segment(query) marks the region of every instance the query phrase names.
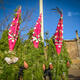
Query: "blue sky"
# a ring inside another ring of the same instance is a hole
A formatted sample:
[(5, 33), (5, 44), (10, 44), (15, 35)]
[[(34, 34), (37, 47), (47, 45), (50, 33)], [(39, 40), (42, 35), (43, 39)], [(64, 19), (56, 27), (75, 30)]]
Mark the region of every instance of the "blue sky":
[[(72, 39), (76, 38), (75, 30), (78, 30), (79, 36), (80, 38), (80, 0), (43, 0), (43, 8), (44, 12), (42, 13), (44, 13), (43, 18), (44, 16), (44, 32), (48, 31), (49, 33), (49, 38), (54, 34), (58, 23), (58, 21), (60, 17), (58, 13), (51, 11), (52, 8), (56, 8), (57, 5), (61, 10), (62, 8), (63, 14), (63, 26), (64, 24), (63, 28), (64, 26), (63, 30), (64, 28), (64, 33), (63, 35), (64, 39)], [(1, 7), (4, 6), (5, 8), (5, 15), (9, 15), (14, 13), (14, 11), (18, 5), (21, 5), (22, 7), (22, 13), (23, 11), (25, 12), (26, 10), (30, 10), (34, 9), (33, 13), (31, 17), (31, 20), (27, 23), (29, 24), (25, 24), (28, 25), (30, 27), (35, 24), (38, 18), (39, 14), (39, 0), (3, 0), (4, 2), (4, 4), (0, 3), (0, 17), (0, 21), (3, 20), (4, 16), (4, 12), (2, 8)], [(23, 27), (25, 23), (23, 25), (22, 23), (20, 27), (22, 28)], [(1, 3), (1, 0), (0, 1)], [(22, 33), (23, 35), (23, 32)]]

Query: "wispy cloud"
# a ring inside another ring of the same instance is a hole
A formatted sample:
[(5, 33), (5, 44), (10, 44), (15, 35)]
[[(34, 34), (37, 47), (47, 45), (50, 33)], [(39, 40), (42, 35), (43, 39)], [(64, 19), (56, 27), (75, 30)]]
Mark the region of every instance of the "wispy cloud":
[(73, 12), (69, 11), (68, 14), (68, 16), (79, 16), (80, 14), (80, 12)]
[(80, 13), (79, 12), (75, 12), (75, 13), (72, 14), (74, 15), (80, 15)]
[(72, 16), (72, 12), (69, 11), (68, 14), (68, 16)]

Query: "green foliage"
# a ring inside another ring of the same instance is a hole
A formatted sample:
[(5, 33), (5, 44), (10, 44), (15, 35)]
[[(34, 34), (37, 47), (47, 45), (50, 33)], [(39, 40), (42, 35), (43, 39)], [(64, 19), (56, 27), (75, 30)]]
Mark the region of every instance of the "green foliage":
[[(43, 80), (43, 72), (42, 65), (45, 64), (46, 66), (47, 69), (48, 67), (50, 62), (52, 62), (53, 66), (53, 70), (51, 70), (52, 74), (52, 76), (53, 80), (68, 80), (68, 72), (67, 61), (69, 61), (71, 63), (70, 59), (66, 50), (64, 40), (63, 43), (62, 49), (60, 55), (57, 54), (54, 43), (53, 44), (53, 39), (48, 39), (48, 38), (44, 41), (46, 41), (47, 55), (47, 60), (45, 60), (44, 51), (44, 46), (43, 42), (40, 42), (39, 44), (39, 48), (34, 48), (33, 42), (30, 40), (33, 38), (31, 38), (33, 30), (32, 28), (29, 32), (28, 34), (27, 32), (28, 38), (28, 39), (23, 42), (20, 40), (20, 36), (19, 36), (14, 49), (14, 52), (17, 52), (14, 54), (10, 53), (9, 55), (8, 50), (8, 37), (7, 39), (8, 34), (7, 36), (8, 31), (4, 31), (2, 37), (0, 41), (0, 76), (0, 80), (17, 80), (18, 76), (19, 68), (21, 66), (23, 66), (23, 62), (25, 61), (27, 62), (29, 66), (27, 70), (26, 68), (24, 71), (23, 80)], [(15, 56), (19, 58), (19, 60), (14, 64), (7, 64), (4, 60), (5, 57), (12, 57)], [(2, 44), (3, 47), (1, 49), (1, 44)], [(4, 44), (1, 43), (2, 41)]]
[[(24, 74), (23, 78), (24, 80), (29, 79), (27, 80), (32, 80), (33, 77), (33, 80), (38, 80), (36, 79), (42, 80), (43, 71), (42, 70), (42, 65), (44, 61), (44, 53), (43, 49), (44, 51), (43, 47), (43, 43), (41, 42), (40, 41), (39, 48), (34, 48), (33, 42), (31, 42), (31, 38), (30, 38), (32, 34), (31, 32), (33, 31), (29, 30), (31, 31), (27, 34), (29, 38), (27, 38), (29, 39), (23, 42), (25, 43), (22, 43), (21, 39), (20, 41), (20, 36), (18, 39), (15, 46), (14, 51), (15, 52), (17, 53), (15, 54), (10, 53), (9, 55), (8, 51), (4, 50), (4, 52), (1, 51), (0, 54), (0, 59), (1, 57), (0, 64), (1, 66), (0, 71), (1, 71), (0, 75), (0, 79), (5, 80), (11, 80), (9, 79), (14, 80), (16, 80), (17, 79), (16, 74), (18, 77), (19, 68), (20, 66), (24, 66), (23, 65), (24, 60), (28, 63), (29, 67), (27, 70), (24, 70)], [(5, 57), (12, 57), (15, 56), (19, 58), (18, 62), (14, 64), (7, 64), (4, 60)], [(5, 36), (8, 37), (8, 35)], [(5, 41), (4, 42), (5, 44)]]
[(47, 52), (48, 54), (47, 53), (48, 57), (48, 61), (47, 61), (49, 65), (49, 62), (52, 62), (53, 66), (54, 67), (52, 71), (53, 75), (53, 80), (57, 79), (55, 80), (62, 80), (60, 79), (64, 80), (68, 80), (68, 71), (67, 62), (68, 60), (71, 64), (71, 61), (68, 55), (68, 53), (65, 47), (65, 44), (63, 40), (63, 44), (62, 49), (60, 55), (57, 54), (54, 43), (53, 44), (53, 39), (49, 39), (51, 40), (47, 40), (48, 46)]
[(0, 42), (0, 49), (3, 53), (6, 49), (8, 51), (9, 50), (8, 45), (8, 30), (5, 30), (2, 35)]
[(66, 49), (66, 46), (63, 40), (63, 43), (60, 55), (57, 54), (56, 49), (55, 47), (53, 38), (49, 39), (48, 38), (48, 32), (46, 35), (46, 41), (45, 39), (46, 43), (47, 47), (46, 45), (47, 49), (47, 60), (46, 65), (50, 65), (49, 64), (51, 61), (53, 65), (53, 71), (52, 69), (53, 76), (53, 80), (68, 80), (68, 68), (70, 67), (67, 67), (67, 61), (69, 61), (71, 65), (71, 61), (69, 57), (68, 53)]
[[(27, 35), (28, 35), (28, 40), (25, 41), (24, 50), (25, 48), (24, 52), (25, 50), (24, 54), (25, 52), (24, 60), (28, 63), (29, 67), (28, 69), (24, 71), (24, 75), (23, 79), (26, 80), (26, 79), (31, 80), (42, 80), (43, 70), (42, 72), (42, 67), (44, 60), (44, 55), (43, 44), (41, 41), (39, 44), (39, 48), (34, 48), (34, 46), (32, 42), (31, 41), (32, 31), (31, 29)], [(25, 75), (26, 75), (26, 76), (25, 77)]]
[[(45, 64), (47, 69), (49, 67), (49, 63), (52, 62), (53, 66), (53, 67), (52, 71), (51, 69), (52, 75), (53, 80), (68, 80), (68, 71), (67, 62), (68, 60), (71, 64), (71, 61), (68, 55), (68, 52), (66, 50), (64, 40), (63, 43), (62, 49), (60, 55), (57, 54), (54, 43), (52, 37), (51, 39), (47, 39), (49, 38), (48, 30), (45, 34), (46, 36), (46, 45), (44, 48), (44, 43), (42, 42), (39, 43), (39, 48), (34, 48), (34, 46), (32, 40), (31, 42), (32, 38), (33, 29), (29, 29), (31, 30), (27, 33), (28, 39), (23, 42), (21, 41), (20, 36), (20, 34), (18, 38), (13, 52), (9, 53), (8, 50), (9, 50), (8, 39), (8, 30), (5, 30), (2, 35), (2, 38), (0, 40), (0, 80), (17, 80), (18, 78), (19, 68), (24, 65), (24, 61), (26, 61), (27, 62), (29, 67), (27, 68), (29, 69), (25, 69), (24, 72), (23, 76), (23, 80), (43, 80), (43, 71), (42, 67), (44, 63)], [(8, 63), (4, 60), (5, 58), (6, 57), (10, 57), (10, 58), (14, 57), (18, 57), (20, 59), (14, 64), (6, 64)], [(45, 58), (44, 53), (44, 51), (46, 47), (46, 51), (47, 61)], [(20, 25), (22, 21), (21, 17), (21, 14), (20, 13), (19, 21)], [(14, 14), (14, 17), (17, 17), (17, 14)], [(17, 9), (16, 7), (15, 12), (17, 12), (18, 8)], [(16, 54), (11, 54), (14, 53)]]

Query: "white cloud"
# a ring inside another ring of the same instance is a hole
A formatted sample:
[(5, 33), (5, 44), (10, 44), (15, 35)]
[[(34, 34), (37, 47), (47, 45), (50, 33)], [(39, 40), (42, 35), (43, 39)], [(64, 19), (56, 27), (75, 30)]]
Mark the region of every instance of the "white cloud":
[(75, 12), (75, 13), (72, 14), (74, 15), (80, 15), (80, 13), (79, 12)]
[(69, 10), (68, 15), (69, 16), (79, 16), (80, 14), (80, 12), (70, 12)]
[(69, 10), (68, 15), (68, 16), (72, 16), (72, 14)]

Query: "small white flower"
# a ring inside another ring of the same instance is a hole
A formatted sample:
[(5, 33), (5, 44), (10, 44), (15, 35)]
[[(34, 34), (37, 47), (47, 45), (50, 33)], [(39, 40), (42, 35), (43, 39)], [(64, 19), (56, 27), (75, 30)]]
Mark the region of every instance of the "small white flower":
[(63, 17), (60, 18), (63, 19)]
[(60, 26), (58, 23), (58, 28)]
[(7, 34), (12, 37), (14, 37), (10, 34)]
[(36, 42), (37, 40), (37, 38), (35, 37)]
[(12, 59), (12, 63), (16, 63), (18, 60), (18, 58), (17, 57), (13, 57)]
[(35, 33), (34, 31), (33, 34)]
[(35, 23), (38, 24), (38, 23), (39, 22)]
[(50, 61), (49, 65), (53, 64), (51, 63)]
[(37, 40), (41, 41), (40, 38)]
[(33, 41), (36, 40), (38, 39), (35, 37), (33, 37)]
[(16, 38), (15, 40), (17, 40)]
[(40, 20), (40, 17), (39, 18)]
[(12, 62), (10, 58), (9, 57), (5, 57), (6, 58), (4, 60), (9, 64), (13, 63)]
[(12, 39), (12, 42), (14, 42), (14, 39)]
[(33, 40), (34, 41), (35, 41), (34, 37)]
[(32, 36), (33, 39), (35, 36)]
[(16, 34), (13, 35), (16, 36)]
[(15, 18), (12, 19), (15, 20)]
[(59, 42), (62, 42), (60, 39)]
[(58, 45), (56, 42), (55, 45)]
[(8, 31), (11, 32), (11, 30)]
[(54, 37), (57, 38), (57, 36)]
[(56, 30), (56, 34), (58, 31), (59, 30)]
[(18, 21), (17, 22), (18, 24)]
[(36, 27), (33, 28), (36, 29)]
[(58, 47), (61, 48), (60, 44)]
[(40, 35), (37, 36), (40, 37)]
[(12, 27), (12, 23), (10, 26)]
[(38, 42), (38, 40), (35, 41)]
[(10, 40), (12, 40), (12, 38), (7, 39)]
[(61, 26), (63, 27), (63, 23)]
[(31, 37), (34, 38), (34, 36)]
[(62, 32), (63, 34), (63, 30), (59, 30)]
[(55, 42), (58, 42), (58, 40), (55, 40)]

